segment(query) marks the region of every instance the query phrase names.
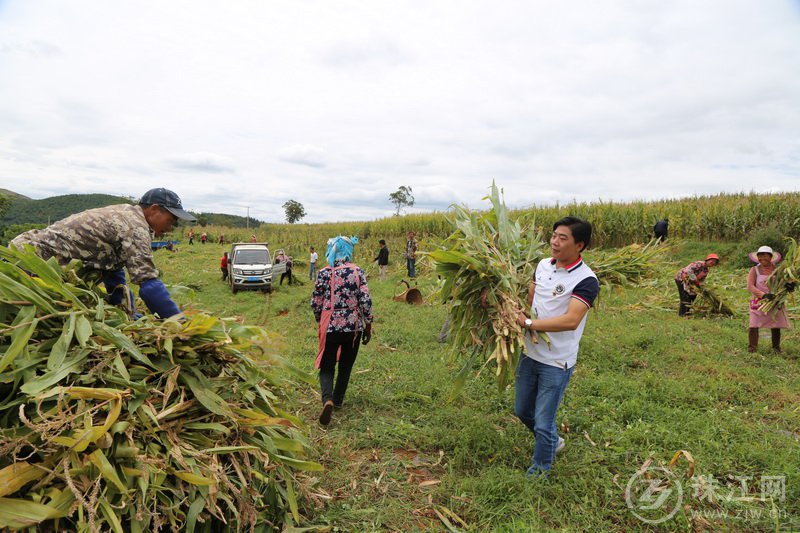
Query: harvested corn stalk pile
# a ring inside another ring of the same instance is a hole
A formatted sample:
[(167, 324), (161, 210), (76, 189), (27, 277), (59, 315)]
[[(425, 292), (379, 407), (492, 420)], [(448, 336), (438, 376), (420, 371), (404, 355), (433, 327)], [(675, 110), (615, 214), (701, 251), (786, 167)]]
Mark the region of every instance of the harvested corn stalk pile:
[(183, 320), (157, 321), (148, 316), (132, 323), (121, 309), (104, 304), (102, 291), (77, 277), (78, 262), (63, 268), (52, 260), (44, 262), (32, 253), (0, 248), (0, 292), (0, 528), (133, 531), (180, 530), (272, 530), (299, 518), (295, 470), (321, 470), (320, 465), (303, 459), (308, 446), (297, 418), (281, 410), (277, 389), (292, 368), (264, 351), (266, 336), (260, 328), (244, 326), (197, 312)]
[(623, 247), (594, 253), (592, 258), (586, 260), (603, 285), (634, 286), (655, 276), (659, 266), (661, 257), (667, 248), (654, 240), (646, 244), (633, 244)]
[(775, 295), (775, 298), (768, 300), (763, 300), (759, 308), (763, 312), (772, 312), (785, 306), (786, 300), (791, 292), (787, 286), (787, 283), (794, 290), (793, 285), (800, 285), (800, 250), (798, 250), (798, 244), (794, 239), (790, 238), (790, 242), (786, 253), (783, 259), (775, 269), (768, 281), (769, 292)]
[[(454, 358), (469, 354), (456, 382), (457, 388), (462, 386), (475, 361), (479, 358), (496, 362), (496, 373), (499, 387), (504, 388), (513, 376), (525, 333), (517, 321), (518, 310), (528, 310), (526, 301), (528, 285), (532, 278), (537, 261), (543, 256), (546, 244), (530, 224), (521, 225), (519, 221), (511, 222), (497, 187), (493, 183), (489, 197), (493, 208), (483, 214), (455, 205), (450, 220), (456, 229), (445, 241), (441, 249), (425, 254), (433, 261), (436, 271), (443, 279), (440, 294), (443, 302), (450, 305), (451, 335)], [(481, 295), (486, 288), (486, 306), (482, 306)]]
[(693, 310), (700, 313), (719, 314), (732, 317), (736, 314), (731, 307), (712, 289), (705, 285), (702, 285), (693, 287), (702, 300), (699, 305), (696, 303), (692, 305)]

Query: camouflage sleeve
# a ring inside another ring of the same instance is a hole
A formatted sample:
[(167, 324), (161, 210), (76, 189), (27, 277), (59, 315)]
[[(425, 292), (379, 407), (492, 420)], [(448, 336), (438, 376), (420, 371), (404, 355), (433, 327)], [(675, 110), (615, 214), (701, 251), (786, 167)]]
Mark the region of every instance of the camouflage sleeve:
[(158, 278), (158, 271), (155, 266), (151, 248), (151, 237), (149, 232), (143, 228), (136, 227), (130, 232), (122, 236), (122, 247), (126, 252), (126, 265), (130, 278), (133, 283), (139, 284), (150, 279)]

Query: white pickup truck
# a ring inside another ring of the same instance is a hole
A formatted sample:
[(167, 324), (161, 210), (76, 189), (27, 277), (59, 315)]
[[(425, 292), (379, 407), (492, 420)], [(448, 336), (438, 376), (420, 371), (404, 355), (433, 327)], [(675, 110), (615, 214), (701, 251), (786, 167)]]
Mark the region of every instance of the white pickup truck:
[[(271, 292), (274, 278), (284, 272), (286, 267), (284, 262), (273, 264), (267, 243), (233, 243), (229, 255), (228, 265), (229, 283), (232, 293), (236, 293), (240, 290), (260, 290), (264, 292)], [(278, 250), (276, 256), (280, 257), (284, 250)]]

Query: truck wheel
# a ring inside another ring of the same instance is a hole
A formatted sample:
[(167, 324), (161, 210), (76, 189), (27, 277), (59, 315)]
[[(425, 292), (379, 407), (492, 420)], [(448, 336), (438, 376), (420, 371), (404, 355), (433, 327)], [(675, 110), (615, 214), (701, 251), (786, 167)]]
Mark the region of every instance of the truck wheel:
[(236, 294), (238, 292), (238, 288), (234, 285), (236, 284), (231, 284), (231, 288), (232, 294)]

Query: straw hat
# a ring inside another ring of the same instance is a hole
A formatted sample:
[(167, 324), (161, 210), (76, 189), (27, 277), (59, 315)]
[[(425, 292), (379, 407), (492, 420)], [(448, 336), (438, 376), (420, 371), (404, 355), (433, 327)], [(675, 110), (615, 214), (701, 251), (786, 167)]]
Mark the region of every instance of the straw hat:
[(766, 246), (761, 246), (757, 251), (748, 253), (748, 257), (755, 263), (759, 263), (757, 256), (760, 253), (769, 253), (772, 257), (771, 261), (774, 265), (781, 261), (782, 257), (780, 253), (773, 251), (772, 247)]

